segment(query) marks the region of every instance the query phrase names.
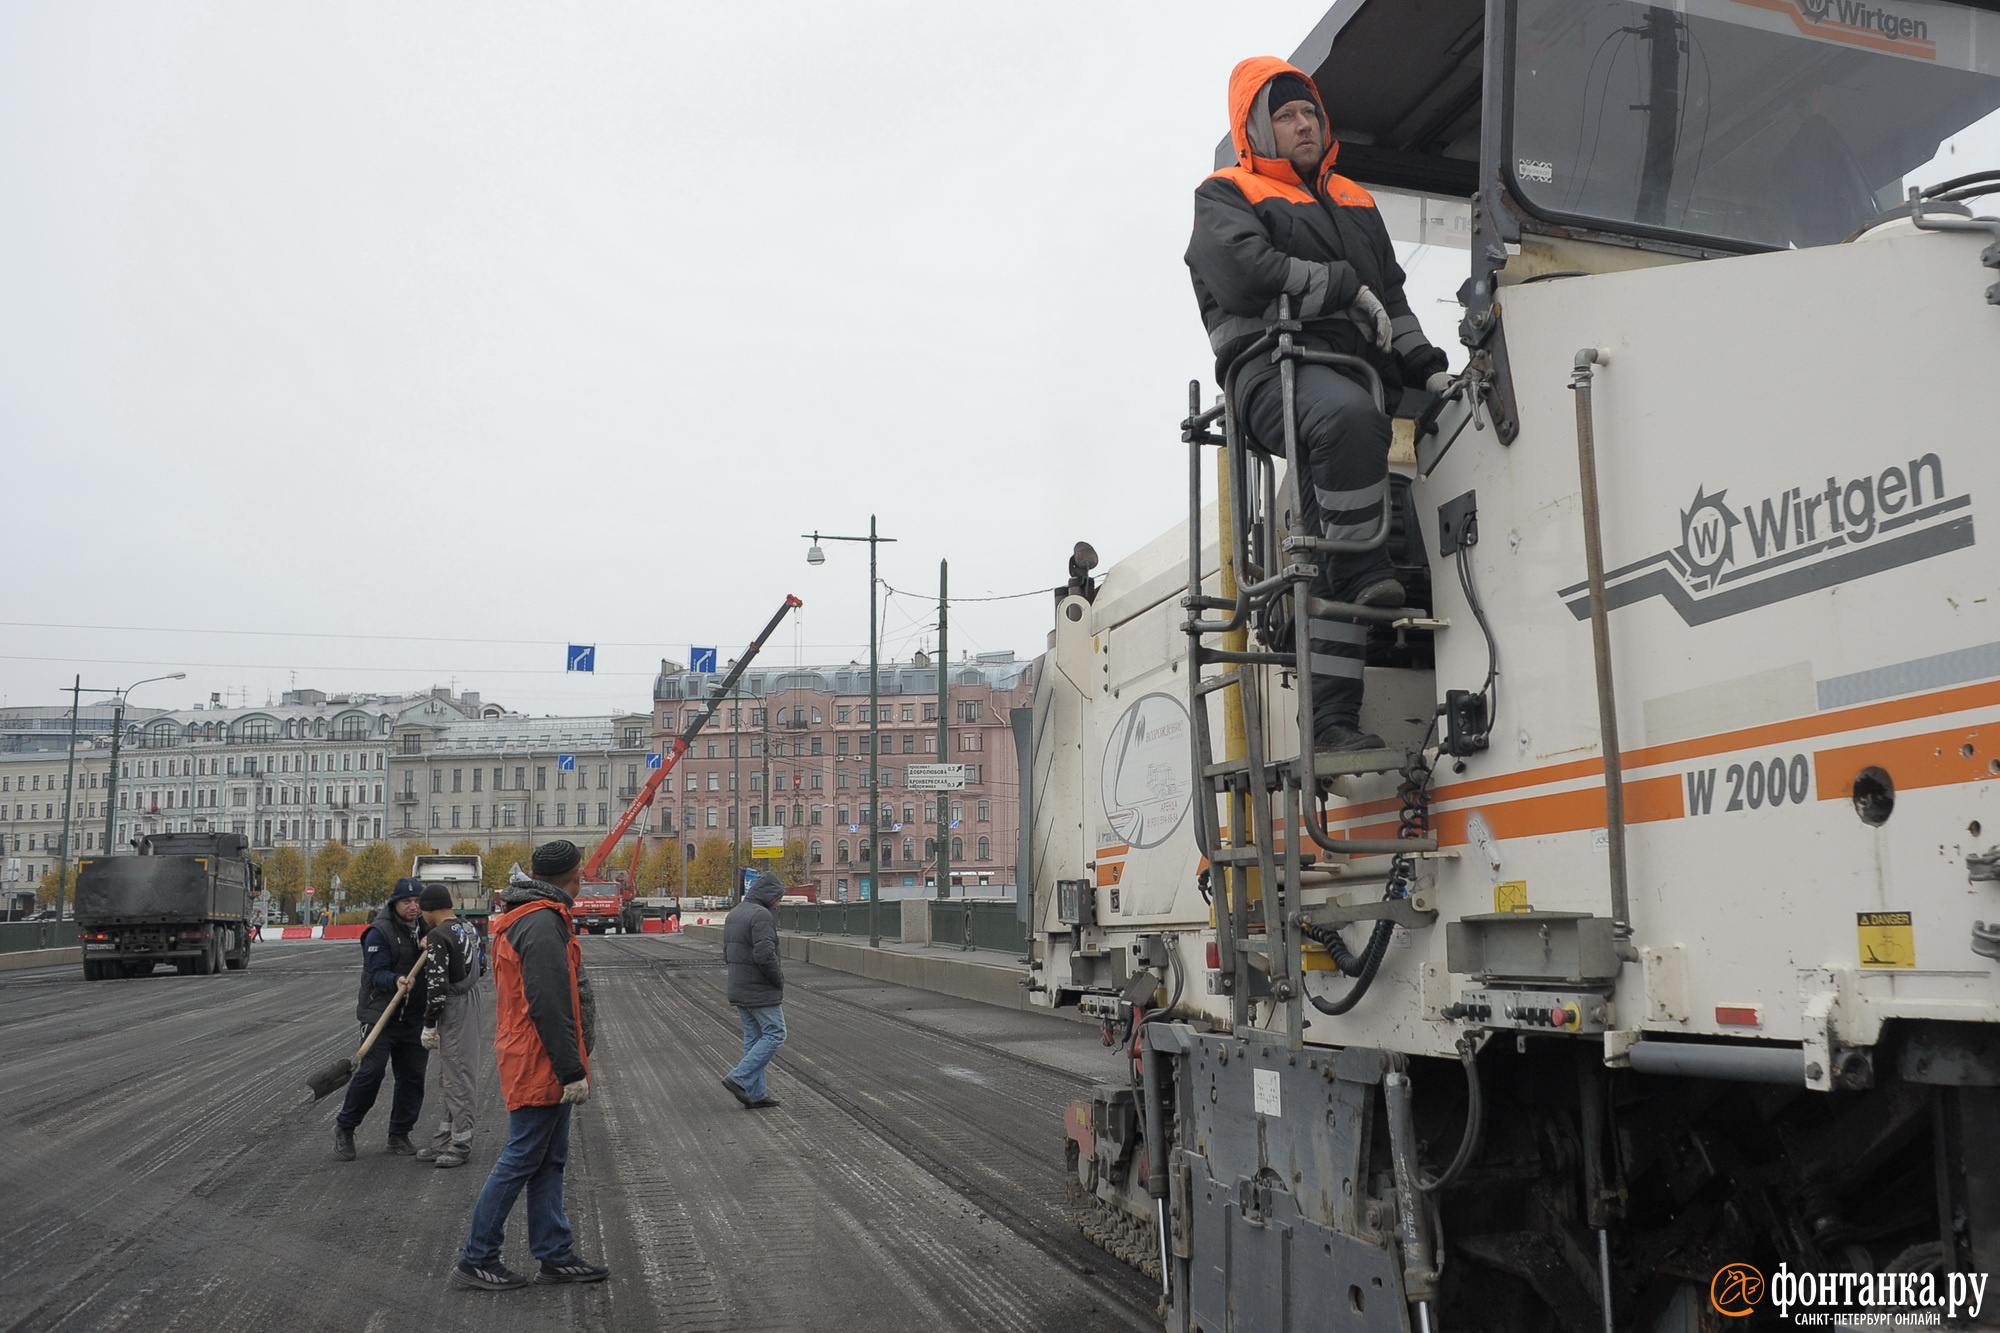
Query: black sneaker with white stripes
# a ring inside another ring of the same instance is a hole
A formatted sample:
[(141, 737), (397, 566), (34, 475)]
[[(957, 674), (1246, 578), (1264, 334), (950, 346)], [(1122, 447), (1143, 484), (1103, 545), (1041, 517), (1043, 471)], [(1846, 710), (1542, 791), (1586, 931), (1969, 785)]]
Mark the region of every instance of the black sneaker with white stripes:
[(557, 1262), (544, 1259), (540, 1264), (540, 1270), (534, 1280), (538, 1284), (588, 1283), (605, 1280), (610, 1270), (605, 1266), (594, 1265), (573, 1257), (565, 1261)]
[(530, 1279), (507, 1268), (499, 1260), (476, 1265), (465, 1262), (459, 1263), (452, 1271), (450, 1278), (451, 1285), (464, 1288), (487, 1290), (505, 1290), (521, 1288), (529, 1285)]

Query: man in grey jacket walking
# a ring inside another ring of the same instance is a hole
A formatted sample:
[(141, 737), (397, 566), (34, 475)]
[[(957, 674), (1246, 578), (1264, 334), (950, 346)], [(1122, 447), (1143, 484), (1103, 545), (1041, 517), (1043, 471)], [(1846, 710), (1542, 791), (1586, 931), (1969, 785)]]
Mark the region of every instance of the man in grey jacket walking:
[(728, 914), (724, 926), (723, 949), (727, 972), (727, 1000), (738, 1008), (742, 1027), (744, 1056), (721, 1081), (746, 1108), (778, 1107), (778, 1099), (769, 1096), (765, 1070), (787, 1037), (782, 1008), (783, 982), (774, 911), (785, 889), (775, 875), (759, 870), (745, 889), (743, 900)]

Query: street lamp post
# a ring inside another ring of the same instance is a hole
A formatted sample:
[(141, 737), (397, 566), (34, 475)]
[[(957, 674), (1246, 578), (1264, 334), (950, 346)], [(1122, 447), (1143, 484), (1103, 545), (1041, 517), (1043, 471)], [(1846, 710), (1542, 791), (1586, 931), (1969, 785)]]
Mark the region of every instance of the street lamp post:
[(870, 548), (869, 616), (870, 698), (870, 826), (869, 833), (870, 927), (871, 947), (880, 948), (880, 904), (882, 887), (880, 829), (879, 637), (877, 599), (878, 569), (878, 544), (897, 540), (878, 536), (875, 516), (871, 513), (869, 534), (865, 537), (823, 535), (817, 532), (808, 535), (813, 543), (807, 554), (808, 564), (822, 565), (826, 558), (819, 544), (824, 540), (866, 542)]
[(123, 715), (128, 695), (140, 685), (163, 680), (185, 679), (186, 673), (182, 672), (141, 680), (116, 692), (116, 700), (107, 795), (105, 828), (103, 846), (108, 856), (115, 846), (115, 830)]
[[(73, 697), (63, 807), (63, 828), (60, 836), (55, 908), (58, 922), (63, 919), (68, 864), (70, 860), (71, 836), (75, 803), (74, 792), (75, 749), (78, 731), (81, 693), (87, 692), (119, 695), (119, 701), (114, 728), (114, 745), (112, 757), (112, 780), (115, 784), (117, 753), (116, 739), (117, 728), (122, 727), (123, 695), (137, 685), (121, 690), (103, 688), (81, 687), (79, 675), (74, 678), (72, 689)], [(185, 672), (150, 679), (184, 679)], [(107, 829), (115, 816), (107, 815)], [(115, 788), (108, 793), (115, 801)]]

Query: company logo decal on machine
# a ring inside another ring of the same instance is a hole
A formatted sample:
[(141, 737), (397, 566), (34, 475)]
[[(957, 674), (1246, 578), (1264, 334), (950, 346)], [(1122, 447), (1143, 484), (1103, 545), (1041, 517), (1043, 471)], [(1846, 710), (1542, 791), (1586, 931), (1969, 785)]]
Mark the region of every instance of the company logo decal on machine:
[[(1701, 485), (1679, 517), (1680, 544), (1606, 573), (1607, 602), (1612, 609), (1660, 596), (1690, 625), (1700, 625), (1974, 545), (1970, 494), (1948, 496), (1940, 456), (1932, 453), (1872, 475), (1849, 479), (1837, 476), (1745, 502), (1725, 488), (1710, 493)], [(1578, 621), (1589, 617), (1588, 583), (1577, 583), (1558, 591)]]
[(1774, 12), (1791, 20), (1800, 34), (1815, 39), (1923, 59), (1936, 59), (1937, 44), (1923, 11), (1910, 12), (1909, 8), (1871, 3), (1866, 0), (1734, 0), (1739, 4)]
[(1192, 797), (1190, 716), (1181, 702), (1168, 694), (1150, 693), (1133, 702), (1121, 715), (1111, 731), (1102, 759), (1101, 791), (1104, 814), (1117, 838), (1136, 850), (1156, 846), (1170, 838), (1187, 814)]

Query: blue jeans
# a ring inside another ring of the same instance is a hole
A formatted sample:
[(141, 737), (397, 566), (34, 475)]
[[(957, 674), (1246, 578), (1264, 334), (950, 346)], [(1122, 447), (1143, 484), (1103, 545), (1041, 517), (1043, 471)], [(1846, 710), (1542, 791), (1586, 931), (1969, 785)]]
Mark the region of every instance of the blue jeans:
[(787, 1036), (781, 1004), (762, 1007), (739, 1007), (743, 1039), (744, 1058), (728, 1074), (754, 1101), (768, 1096), (766, 1069)]
[(530, 1253), (539, 1260), (563, 1262), (573, 1259), (571, 1226), (563, 1210), (563, 1177), (567, 1156), (572, 1105), (526, 1106), (509, 1112), (508, 1138), (479, 1195), (463, 1250), (464, 1263), (482, 1267), (500, 1260), (505, 1222), (524, 1186), (527, 1192), (527, 1225)]

